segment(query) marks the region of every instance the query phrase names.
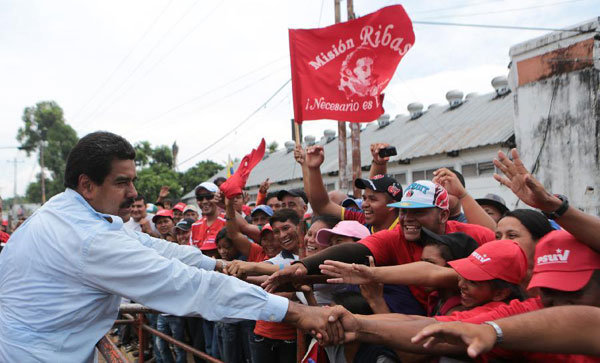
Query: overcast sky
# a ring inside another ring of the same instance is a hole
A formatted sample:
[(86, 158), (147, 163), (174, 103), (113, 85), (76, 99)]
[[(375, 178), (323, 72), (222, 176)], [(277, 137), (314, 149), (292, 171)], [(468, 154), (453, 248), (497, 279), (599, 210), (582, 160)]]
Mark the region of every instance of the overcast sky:
[[(334, 23), (333, 0), (260, 1), (204, 0), (104, 0), (100, 1), (56, 0), (0, 0), (0, 171), (0, 195), (5, 198), (13, 196), (13, 159), (18, 159), (17, 192), (22, 195), (39, 170), (36, 155), (29, 158), (22, 152), (10, 148), (18, 145), (15, 138), (24, 108), (44, 100), (54, 100), (63, 108), (67, 122), (74, 127), (80, 137), (94, 130), (105, 130), (121, 134), (133, 143), (148, 139), (153, 145), (177, 143), (180, 147), (179, 162), (188, 159), (234, 129), (268, 99), (290, 78), (287, 29), (323, 27)], [(548, 33), (541, 31), (525, 31), (422, 25), (415, 24), (416, 41), (414, 46), (403, 59), (386, 91), (385, 110), (393, 116), (405, 112), (409, 102), (446, 103), (445, 94), (449, 89), (485, 93), (492, 91), (490, 82), (493, 77), (507, 74), (509, 46)], [(598, 15), (598, 0), (428, 0), (409, 0), (402, 3), (412, 20), (559, 28), (586, 21)], [(263, 137), (280, 145), (291, 138), (290, 120), (293, 116), (291, 88), (288, 84), (247, 122), (212, 147), (179, 167), (183, 171), (201, 160), (209, 159), (224, 163), (229, 155), (241, 157)], [(355, 0), (355, 14), (361, 16), (399, 1)], [(338, 130), (335, 121), (305, 122), (304, 133), (320, 137), (326, 128)], [(342, 1), (342, 12), (345, 19), (346, 2)]]

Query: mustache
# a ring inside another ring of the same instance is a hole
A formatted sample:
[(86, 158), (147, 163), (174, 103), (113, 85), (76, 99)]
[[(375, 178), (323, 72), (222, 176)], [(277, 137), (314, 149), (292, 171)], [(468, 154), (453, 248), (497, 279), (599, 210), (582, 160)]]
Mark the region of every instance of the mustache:
[(120, 208), (130, 208), (134, 201), (134, 198), (127, 198), (122, 204), (121, 202)]

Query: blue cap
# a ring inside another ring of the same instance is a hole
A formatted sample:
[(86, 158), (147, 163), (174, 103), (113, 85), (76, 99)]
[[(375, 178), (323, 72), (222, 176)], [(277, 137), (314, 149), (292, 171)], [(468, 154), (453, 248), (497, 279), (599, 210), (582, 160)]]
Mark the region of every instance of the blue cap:
[(347, 208), (351, 208), (355, 206), (359, 207), (358, 208), (358, 209), (362, 209), (362, 206), (363, 200), (359, 198), (353, 199), (355, 198), (346, 198), (341, 204), (342, 207)]
[(258, 205), (251, 211), (251, 215), (252, 215), (257, 211), (261, 211), (268, 215), (270, 217), (272, 216), (274, 212), (273, 212), (272, 208), (267, 205)]

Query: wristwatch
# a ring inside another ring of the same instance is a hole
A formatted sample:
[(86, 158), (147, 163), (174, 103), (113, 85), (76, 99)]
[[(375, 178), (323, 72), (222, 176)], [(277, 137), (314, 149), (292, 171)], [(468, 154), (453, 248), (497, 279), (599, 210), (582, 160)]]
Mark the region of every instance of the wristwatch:
[(553, 220), (560, 217), (568, 210), (569, 206), (569, 202), (567, 197), (563, 195), (557, 194), (554, 195), (562, 201), (562, 202), (561, 206), (559, 208), (552, 212), (548, 212), (542, 211), (543, 214), (549, 219), (553, 219)]
[(496, 340), (495, 344), (497, 345), (503, 342), (504, 338), (502, 329), (501, 328), (498, 324), (493, 321), (487, 321), (483, 323), (492, 326), (496, 333)]

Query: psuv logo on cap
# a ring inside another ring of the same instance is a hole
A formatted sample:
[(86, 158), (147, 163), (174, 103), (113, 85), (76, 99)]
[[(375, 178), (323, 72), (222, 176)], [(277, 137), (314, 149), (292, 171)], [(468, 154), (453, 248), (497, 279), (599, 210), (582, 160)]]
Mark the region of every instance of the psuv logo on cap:
[(562, 251), (561, 249), (557, 249), (555, 254), (550, 254), (538, 257), (537, 261), (537, 265), (541, 265), (557, 263), (568, 263), (568, 259), (570, 252), (570, 250), (566, 250)]
[(370, 179), (372, 180), (376, 180), (381, 179), (385, 176), (383, 174), (379, 174), (374, 176)]
[(488, 255), (486, 254), (481, 255), (477, 252), (475, 251), (470, 255), (473, 257), (481, 263), (483, 263), (482, 264), (491, 260), (491, 258), (486, 256)]
[(390, 185), (387, 190), (391, 195), (396, 196), (401, 190), (395, 185)]
[[(417, 183), (413, 183), (407, 187), (407, 192), (409, 191), (416, 190), (421, 192), (426, 195), (430, 188), (427, 186)], [(412, 194), (413, 193), (409, 194), (412, 195)]]

